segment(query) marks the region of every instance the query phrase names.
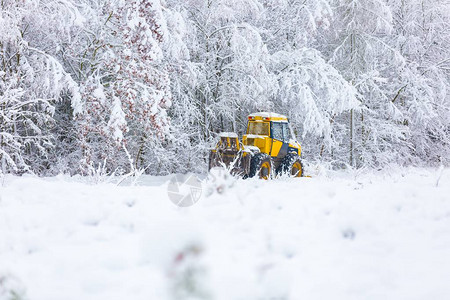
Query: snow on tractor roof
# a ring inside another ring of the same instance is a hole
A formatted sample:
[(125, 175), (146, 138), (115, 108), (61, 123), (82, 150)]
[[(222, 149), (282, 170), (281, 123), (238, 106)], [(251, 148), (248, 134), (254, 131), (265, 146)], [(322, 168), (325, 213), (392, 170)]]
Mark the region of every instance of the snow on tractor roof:
[(223, 137), (238, 138), (238, 135), (236, 133), (232, 132), (221, 132), (220, 134), (219, 132), (219, 137)]
[(258, 112), (256, 113), (250, 114), (249, 117), (269, 118), (272, 120), (276, 120), (280, 121), (282, 120), (287, 121), (287, 116), (272, 112)]

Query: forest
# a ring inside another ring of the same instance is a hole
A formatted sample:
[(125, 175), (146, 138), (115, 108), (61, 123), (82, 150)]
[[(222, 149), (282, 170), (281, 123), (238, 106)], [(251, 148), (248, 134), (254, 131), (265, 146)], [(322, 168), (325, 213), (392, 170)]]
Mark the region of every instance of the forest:
[(63, 173), (89, 175), (98, 172), (121, 174), (138, 171), (158, 175), (174, 173), (206, 171), (208, 149), (214, 145), (218, 131), (235, 131), (241, 136), (246, 128), (247, 114), (260, 111), (271, 111), (288, 116), (303, 150), (303, 160), (308, 163), (320, 163), (332, 168), (382, 168), (387, 165), (414, 166), (448, 166), (450, 161), (450, 3), (445, 0), (90, 0), (0, 0), (0, 174), (33, 174), (48, 176)]

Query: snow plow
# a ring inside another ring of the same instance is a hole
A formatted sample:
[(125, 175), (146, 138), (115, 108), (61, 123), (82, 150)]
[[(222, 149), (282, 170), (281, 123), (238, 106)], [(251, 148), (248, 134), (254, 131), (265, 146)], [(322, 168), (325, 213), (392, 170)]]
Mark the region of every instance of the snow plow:
[(303, 167), (301, 159), (301, 146), (296, 140), (287, 117), (279, 114), (266, 112), (261, 112), (252, 114), (248, 116), (247, 130), (240, 143), (236, 133), (223, 132), (219, 134), (219, 140), (214, 149), (211, 150), (209, 156), (209, 170), (215, 167), (224, 167), (230, 170), (231, 174), (246, 178), (258, 176), (258, 178), (267, 179), (284, 174), (293, 177), (303, 177)]

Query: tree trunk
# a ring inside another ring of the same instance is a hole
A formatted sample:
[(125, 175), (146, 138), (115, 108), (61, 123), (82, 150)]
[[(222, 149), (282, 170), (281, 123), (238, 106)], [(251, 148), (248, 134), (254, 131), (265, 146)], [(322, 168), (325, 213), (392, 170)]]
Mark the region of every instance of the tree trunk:
[(350, 166), (354, 166), (354, 144), (353, 137), (354, 139), (354, 111), (355, 110), (351, 109), (350, 114), (350, 154), (349, 152), (350, 157), (349, 160)]

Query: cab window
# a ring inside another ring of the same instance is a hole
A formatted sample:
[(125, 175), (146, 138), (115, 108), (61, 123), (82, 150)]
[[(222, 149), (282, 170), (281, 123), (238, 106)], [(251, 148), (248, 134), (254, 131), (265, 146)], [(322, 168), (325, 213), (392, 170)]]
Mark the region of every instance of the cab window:
[(272, 138), (281, 141), (283, 141), (283, 132), (282, 123), (274, 122), (272, 122)]
[(247, 134), (260, 135), (265, 136), (269, 136), (269, 123), (267, 122), (250, 122), (249, 121), (248, 126)]

